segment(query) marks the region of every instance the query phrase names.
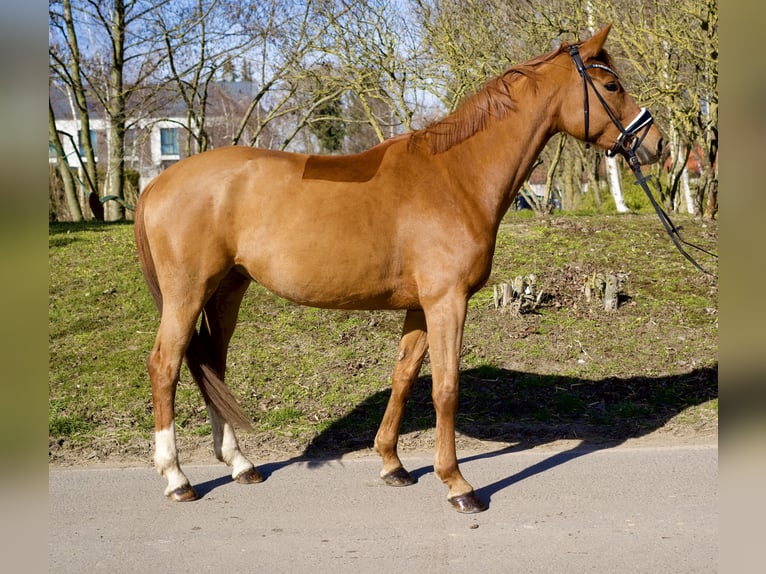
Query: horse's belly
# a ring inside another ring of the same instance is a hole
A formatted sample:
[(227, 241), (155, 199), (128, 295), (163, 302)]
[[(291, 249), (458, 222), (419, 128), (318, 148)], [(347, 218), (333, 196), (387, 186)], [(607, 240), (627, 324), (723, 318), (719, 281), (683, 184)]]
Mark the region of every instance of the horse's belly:
[(252, 257), (242, 258), (238, 262), (253, 279), (277, 295), (303, 305), (328, 308), (356, 309), (409, 308), (418, 306), (416, 287), (403, 274), (401, 269), (385, 251), (378, 250), (373, 247), (366, 248), (357, 244), (328, 244), (324, 242), (318, 245), (293, 240), (289, 245), (278, 244), (260, 248)]
[[(326, 273), (295, 272), (285, 269), (265, 274), (254, 273), (254, 279), (272, 292), (298, 304), (316, 307), (342, 309), (397, 309), (418, 307), (418, 300), (416, 290), (405, 285), (396, 285), (386, 278), (375, 279), (374, 275), (368, 274), (364, 277), (354, 274), (344, 276), (335, 274), (330, 270)], [(262, 279), (259, 275), (266, 275)]]

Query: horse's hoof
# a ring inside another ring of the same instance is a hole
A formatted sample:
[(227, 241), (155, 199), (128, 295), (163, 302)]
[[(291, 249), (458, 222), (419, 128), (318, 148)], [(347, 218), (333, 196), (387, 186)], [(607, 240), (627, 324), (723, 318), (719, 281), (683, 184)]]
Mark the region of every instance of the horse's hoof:
[(486, 504), (478, 497), (474, 491), (472, 491), (467, 493), (449, 498), (448, 500), (457, 511), (461, 513), (477, 513), (485, 511), (487, 508)]
[(172, 500), (176, 502), (185, 502), (194, 501), (198, 499), (198, 495), (191, 485), (187, 484), (174, 490), (167, 495)]
[(254, 484), (259, 483), (264, 481), (264, 477), (260, 473), (255, 467), (251, 467), (250, 469), (243, 471), (233, 478), (234, 481), (240, 484)]
[(416, 480), (402, 467), (401, 467), (391, 472), (386, 474), (381, 477), (386, 484), (387, 485), (396, 487), (407, 486), (415, 484)]

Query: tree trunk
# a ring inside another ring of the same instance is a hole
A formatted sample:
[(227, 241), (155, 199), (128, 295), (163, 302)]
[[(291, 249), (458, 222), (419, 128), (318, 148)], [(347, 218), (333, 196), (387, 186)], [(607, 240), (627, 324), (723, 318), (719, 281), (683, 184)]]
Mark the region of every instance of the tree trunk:
[(117, 221), (125, 218), (124, 201), (125, 169), (124, 159), (125, 135), (124, 107), (119, 111), (124, 104), (124, 99), (121, 94), (110, 98), (110, 123), (108, 147), (108, 188), (104, 195), (111, 196), (117, 199), (106, 202), (106, 209), (105, 220), (110, 221)]
[(79, 154), (84, 156), (84, 161), (81, 157), (81, 165), (84, 164), (84, 169), (87, 175), (84, 179), (88, 186), (90, 193), (98, 193), (98, 178), (95, 159), (95, 152), (90, 137), (90, 128), (89, 113), (85, 89), (82, 79), (82, 73), (80, 67), (81, 58), (72, 13), (70, 0), (63, 0), (64, 16), (72, 59), (70, 66), (70, 86), (74, 95), (80, 124), (80, 131), (78, 144), (80, 149), (76, 148)]
[(588, 184), (590, 192), (594, 193), (594, 200), (596, 207), (600, 210), (602, 206), (600, 191), (600, 172), (599, 168), (600, 164), (600, 157), (594, 153), (590, 152), (592, 161), (592, 170), (588, 172)]
[(680, 184), (687, 210), (688, 214), (695, 215), (695, 207), (693, 199), (689, 182), (688, 171), (685, 166), (681, 174), (681, 180)]
[(124, 219), (125, 214), (124, 203), (124, 180), (125, 176), (124, 159), (125, 135), (125, 98), (123, 81), (125, 31), (125, 5), (124, 0), (115, 0), (110, 31), (112, 46), (112, 64), (109, 76), (108, 96), (109, 137), (108, 156), (108, 190), (106, 194), (113, 196), (117, 199), (106, 203), (106, 221), (114, 221)]
[(704, 219), (712, 220), (717, 216), (718, 208), (717, 196), (718, 186), (717, 174), (714, 172), (709, 179), (707, 187), (707, 198), (704, 209), (703, 216)]
[(574, 209), (577, 204), (577, 198), (583, 193), (582, 176), (583, 170), (583, 165), (579, 156), (570, 152), (564, 159), (564, 164), (565, 174), (564, 179), (565, 185), (564, 192), (564, 196), (562, 200), (562, 209), (565, 211), (570, 211)]
[(77, 197), (75, 182), (69, 167), (59, 135), (56, 129), (55, 120), (52, 106), (49, 99), (49, 141), (53, 146), (56, 152), (57, 160), (57, 169), (62, 181), (67, 206), (71, 221), (78, 222), (83, 220), (83, 216), (81, 207)]
[(610, 190), (615, 202), (615, 205), (618, 213), (625, 213), (629, 211), (624, 201), (621, 184), (620, 173), (616, 157), (606, 157), (606, 165)]
[(545, 192), (543, 200), (542, 213), (549, 214), (552, 212), (551, 197), (553, 186), (554, 175), (561, 159), (564, 148), (566, 144), (567, 138), (566, 133), (561, 133), (559, 136), (559, 140), (556, 146), (556, 150), (552, 159), (546, 175)]
[[(672, 129), (671, 152), (671, 163), (668, 175), (669, 179), (666, 196), (661, 200), (675, 207), (678, 203), (679, 190), (686, 198), (688, 189), (689, 191), (688, 176), (688, 172), (686, 167), (690, 154), (690, 147), (682, 144), (678, 132)], [(686, 205), (690, 213), (695, 213), (695, 204), (693, 199)], [(691, 198), (691, 193), (692, 192), (688, 191), (688, 198)]]
[(108, 221), (117, 221), (125, 218), (124, 199), (124, 184), (125, 178), (124, 155), (124, 122), (116, 121), (112, 118), (109, 134), (109, 159), (108, 190), (107, 194), (118, 199), (106, 202), (106, 212), (105, 219)]

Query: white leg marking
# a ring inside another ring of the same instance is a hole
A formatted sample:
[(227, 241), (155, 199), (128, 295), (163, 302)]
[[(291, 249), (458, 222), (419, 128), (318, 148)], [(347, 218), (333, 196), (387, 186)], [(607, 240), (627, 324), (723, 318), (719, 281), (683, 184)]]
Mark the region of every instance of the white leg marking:
[(239, 448), (238, 442), (233, 429), (231, 425), (223, 420), (213, 407), (208, 406), (208, 413), (210, 418), (216, 456), (221, 461), (232, 467), (232, 477), (235, 478), (243, 472), (255, 467), (248, 459), (242, 453)]
[(187, 478), (181, 470), (178, 461), (175, 428), (174, 422), (171, 422), (170, 426), (164, 429), (155, 432), (155, 451), (154, 460), (157, 471), (168, 480), (168, 484), (165, 490), (167, 496), (177, 489), (190, 484)]

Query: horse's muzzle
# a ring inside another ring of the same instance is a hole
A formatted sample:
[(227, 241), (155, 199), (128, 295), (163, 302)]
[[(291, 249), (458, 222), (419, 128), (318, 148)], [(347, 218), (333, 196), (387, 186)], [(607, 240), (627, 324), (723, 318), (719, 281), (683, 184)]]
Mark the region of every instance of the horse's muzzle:
[(661, 136), (657, 141), (656, 147), (652, 148), (645, 143), (636, 149), (635, 153), (639, 161), (643, 165), (652, 164), (660, 160), (664, 161), (667, 157), (669, 153), (669, 148), (664, 144), (664, 140)]

